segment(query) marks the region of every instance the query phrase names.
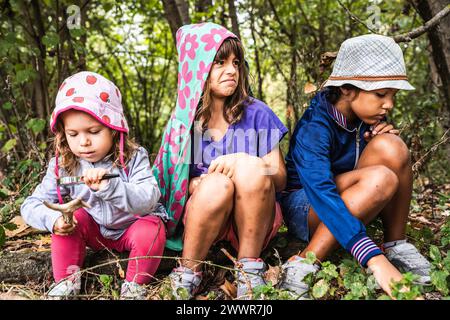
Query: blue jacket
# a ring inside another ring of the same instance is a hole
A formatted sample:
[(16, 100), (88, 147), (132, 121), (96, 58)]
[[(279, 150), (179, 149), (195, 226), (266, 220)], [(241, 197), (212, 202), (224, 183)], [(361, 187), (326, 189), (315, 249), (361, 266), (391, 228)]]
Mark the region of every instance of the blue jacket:
[(348, 210), (338, 192), (334, 179), (336, 175), (353, 170), (357, 163), (360, 155), (366, 144), (363, 134), (370, 129), (369, 125), (361, 121), (355, 124), (347, 123), (346, 117), (327, 101), (325, 89), (316, 95), (294, 130), (286, 160), (288, 178), (286, 190), (292, 190), (304, 188), (309, 201), (320, 219), (328, 228), (340, 244), (355, 257), (362, 266), (366, 267), (369, 259), (376, 255), (382, 254), (381, 250), (367, 237), (365, 227), (362, 222), (352, 215)]

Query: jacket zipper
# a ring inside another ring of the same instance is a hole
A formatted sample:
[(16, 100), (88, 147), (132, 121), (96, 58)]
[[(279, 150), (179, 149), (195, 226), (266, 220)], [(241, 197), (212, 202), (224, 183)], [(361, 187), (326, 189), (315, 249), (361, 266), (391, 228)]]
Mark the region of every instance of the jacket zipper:
[(357, 127), (356, 134), (356, 154), (354, 168), (356, 168), (359, 158), (360, 139), (360, 130), (362, 123)]

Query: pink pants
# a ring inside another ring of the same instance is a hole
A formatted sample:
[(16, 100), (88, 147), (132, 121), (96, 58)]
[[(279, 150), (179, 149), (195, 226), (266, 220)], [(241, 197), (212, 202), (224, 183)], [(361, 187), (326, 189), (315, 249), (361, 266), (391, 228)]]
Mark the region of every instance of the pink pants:
[[(66, 236), (52, 235), (52, 241), (51, 248), (53, 272), (56, 283), (57, 282), (75, 272), (79, 270), (83, 264), (86, 252), (86, 245), (96, 251), (106, 248), (113, 249), (119, 252), (126, 251), (130, 251), (129, 258), (145, 256), (160, 256), (163, 254), (166, 238), (165, 226), (159, 217), (149, 215), (140, 218), (132, 224), (118, 240), (113, 240), (105, 238), (101, 235), (99, 227), (90, 215), (83, 209), (78, 209), (74, 214), (78, 224), (73, 233)], [(126, 277), (126, 281), (133, 281), (139, 284), (145, 284), (149, 282), (159, 266), (161, 258), (149, 258), (145, 259), (129, 259)]]

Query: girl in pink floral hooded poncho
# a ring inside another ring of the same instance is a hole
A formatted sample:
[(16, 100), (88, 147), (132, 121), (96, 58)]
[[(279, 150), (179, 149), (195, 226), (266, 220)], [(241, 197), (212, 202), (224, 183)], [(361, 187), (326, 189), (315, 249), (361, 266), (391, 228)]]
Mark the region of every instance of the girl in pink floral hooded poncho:
[(211, 23), (184, 26), (177, 31), (177, 46), (179, 57), (178, 94), (177, 107), (170, 120), (154, 168), (155, 174), (159, 179), (161, 193), (170, 217), (168, 246), (176, 249), (179, 239), (174, 238), (176, 226), (182, 217), (184, 226), (184, 239), (181, 263), (170, 275), (174, 296), (178, 298), (191, 298), (198, 290), (202, 277), (200, 261), (204, 260), (211, 245), (219, 240), (229, 241), (236, 250), (241, 271), (237, 275), (238, 297), (248, 297), (248, 282), (254, 287), (265, 284), (263, 276), (267, 266), (259, 257), (262, 250), (276, 233), (282, 222), (281, 210), (275, 199), (275, 192), (283, 190), (286, 178), (286, 170), (278, 144), (287, 132), (286, 128), (269, 107), (262, 102), (249, 96), (249, 82), (242, 44), (236, 36), (221, 26)]

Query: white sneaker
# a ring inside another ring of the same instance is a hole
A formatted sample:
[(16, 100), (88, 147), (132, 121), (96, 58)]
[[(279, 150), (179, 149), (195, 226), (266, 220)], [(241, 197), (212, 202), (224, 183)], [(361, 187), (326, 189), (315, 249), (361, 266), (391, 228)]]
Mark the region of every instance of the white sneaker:
[(299, 300), (309, 299), (310, 297), (308, 293), (309, 291), (309, 285), (303, 281), (304, 277), (311, 273), (316, 273), (319, 269), (318, 265), (305, 263), (304, 258), (297, 256), (292, 256), (287, 262), (282, 265), (282, 270), (284, 274), (284, 278), (280, 286), (281, 289), (284, 289), (296, 294)]
[(129, 282), (125, 280), (121, 287), (121, 291), (120, 298), (122, 300), (146, 300), (147, 296), (147, 291), (144, 287), (140, 285), (135, 282)]
[(81, 280), (78, 278), (74, 279), (69, 279), (63, 280), (58, 283), (54, 283), (50, 288), (49, 292), (47, 294), (48, 299), (65, 299), (76, 296), (79, 294), (81, 286)]
[(396, 267), (402, 272), (410, 272), (419, 276), (418, 282), (422, 284), (427, 284), (431, 282), (430, 273), (431, 269), (431, 265), (426, 259), (412, 244), (406, 242), (402, 242), (404, 243), (397, 244), (384, 250), (388, 260)]

